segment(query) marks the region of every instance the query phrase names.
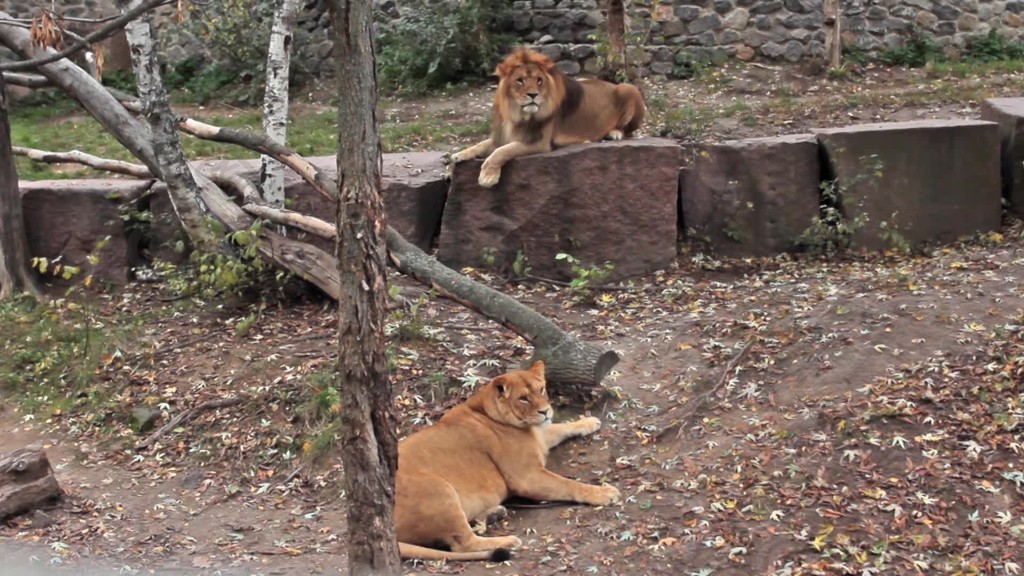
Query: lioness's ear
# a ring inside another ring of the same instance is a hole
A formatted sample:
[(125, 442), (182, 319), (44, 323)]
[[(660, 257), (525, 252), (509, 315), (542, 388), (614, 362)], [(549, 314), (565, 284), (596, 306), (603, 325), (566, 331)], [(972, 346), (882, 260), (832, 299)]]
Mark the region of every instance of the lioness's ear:
[(492, 382), (494, 384), (495, 388), (499, 394), (504, 397), (508, 397), (510, 393), (506, 380), (504, 376), (500, 376), (495, 378)]
[(532, 365), (529, 370), (533, 373), (539, 376), (543, 376), (545, 371), (545, 363), (541, 360), (537, 360)]

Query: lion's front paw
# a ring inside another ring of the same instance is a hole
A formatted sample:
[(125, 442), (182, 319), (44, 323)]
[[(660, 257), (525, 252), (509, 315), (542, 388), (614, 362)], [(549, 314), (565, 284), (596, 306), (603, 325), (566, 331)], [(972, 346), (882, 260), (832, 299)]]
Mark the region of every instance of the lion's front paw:
[(501, 173), (501, 167), (485, 161), (481, 168), (478, 180), (478, 184), (482, 187), (489, 188), (498, 183)]
[(494, 538), (494, 540), (499, 540), (503, 541), (499, 545), (499, 547), (511, 549), (515, 549), (521, 547), (522, 543), (520, 539), (514, 536), (508, 536), (506, 537)]
[(602, 424), (598, 418), (594, 417), (581, 417), (575, 424), (581, 436), (593, 434), (601, 428)]
[(593, 486), (594, 490), (592, 500), (588, 503), (593, 505), (600, 506), (608, 505), (620, 501), (621, 497), (620, 491), (616, 488), (612, 486)]
[(609, 132), (606, 137), (607, 139), (615, 141), (624, 139), (624, 134), (621, 130), (615, 129)]

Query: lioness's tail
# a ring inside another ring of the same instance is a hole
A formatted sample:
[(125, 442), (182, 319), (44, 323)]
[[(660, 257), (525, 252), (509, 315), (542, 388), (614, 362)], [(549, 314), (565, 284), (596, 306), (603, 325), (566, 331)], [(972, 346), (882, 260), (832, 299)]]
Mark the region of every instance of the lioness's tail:
[(466, 561), (489, 560), (498, 562), (508, 560), (511, 556), (511, 552), (505, 548), (467, 552), (452, 552), (430, 548), (399, 542), (399, 550), (401, 558), (410, 559), (435, 560), (449, 560)]

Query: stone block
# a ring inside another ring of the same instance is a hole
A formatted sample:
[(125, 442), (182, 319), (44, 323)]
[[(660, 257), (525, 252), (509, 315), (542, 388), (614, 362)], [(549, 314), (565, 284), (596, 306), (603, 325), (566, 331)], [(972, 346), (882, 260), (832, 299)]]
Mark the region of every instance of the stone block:
[(517, 158), (504, 166), (499, 184), (488, 190), (476, 185), (481, 161), (464, 162), (456, 166), (443, 217), (437, 258), (451, 267), (494, 265), (508, 270), (521, 250), (535, 275), (563, 279), (572, 277), (567, 263), (554, 259), (558, 253), (570, 253), (588, 267), (613, 262), (613, 279), (644, 274), (671, 265), (676, 254), (678, 176), (680, 150), (676, 143), (667, 139), (644, 138), (570, 146), (547, 153)]
[[(40, 277), (45, 284), (56, 286), (67, 286), (81, 282), (88, 275), (92, 275), (94, 282), (108, 282), (119, 285), (127, 283), (131, 278), (131, 267), (139, 262), (139, 235), (127, 236), (122, 219), (121, 207), (127, 199), (134, 199), (140, 196), (148, 184), (137, 180), (95, 180), (25, 181), (19, 183), (23, 206), (23, 211), (30, 256), (45, 258), (52, 262), (59, 258), (61, 264), (80, 267), (82, 271), (67, 280), (47, 274)], [(90, 254), (96, 257), (95, 265), (88, 262)]]
[[(447, 190), (443, 152), (383, 153), (382, 168), (382, 193), (389, 225), (422, 250), (431, 250), (438, 233)], [(318, 192), (291, 171), (286, 171), (285, 192), (287, 208), (315, 216), (330, 223), (335, 223), (335, 203)], [(259, 160), (208, 161), (200, 164), (213, 169), (226, 170), (254, 181), (258, 181), (260, 166)], [(327, 179), (337, 179), (336, 156), (319, 156), (307, 158)], [(335, 250), (332, 243), (316, 241), (317, 245), (331, 253)], [(304, 241), (310, 238), (298, 236)]]
[(875, 249), (889, 248), (881, 236), (883, 223), (912, 244), (934, 241), (949, 241), (961, 236), (1000, 228), (1001, 198), (999, 179), (999, 129), (996, 123), (970, 120), (924, 120), (910, 122), (865, 124), (817, 131), (817, 136), (827, 159), (828, 172), (836, 178), (842, 191), (842, 207), (847, 218), (853, 220), (864, 214), (869, 221), (854, 233), (853, 245)]
[(733, 256), (753, 256), (770, 255), (791, 249), (795, 241), (819, 212), (819, 186), (821, 178), (818, 142), (812, 134), (739, 140), (701, 145), (694, 149), (692, 166), (683, 173), (681, 189), (681, 208), (683, 231), (687, 236), (707, 240), (717, 253)]
[(1024, 218), (1024, 98), (991, 98), (983, 101), (981, 108), (981, 119), (998, 123), (1001, 143), (1001, 166), (1003, 198), (1008, 202), (1011, 211)]

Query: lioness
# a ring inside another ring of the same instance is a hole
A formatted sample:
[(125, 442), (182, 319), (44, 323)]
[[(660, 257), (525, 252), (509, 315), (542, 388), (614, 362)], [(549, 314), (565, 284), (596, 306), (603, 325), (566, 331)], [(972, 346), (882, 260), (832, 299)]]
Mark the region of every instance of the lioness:
[(492, 125), (490, 138), (452, 155), (449, 160), (453, 164), (489, 154), (481, 168), (478, 181), (482, 187), (491, 187), (499, 181), (502, 166), (511, 159), (528, 154), (549, 151), (556, 147), (608, 138), (615, 140), (630, 137), (641, 125), (646, 110), (642, 95), (635, 86), (590, 79), (577, 81), (564, 75), (550, 58), (531, 50), (522, 48), (511, 53), (496, 68), (499, 81), (492, 110)]
[[(469, 522), (504, 510), (500, 503), (513, 495), (539, 500), (571, 501), (595, 505), (606, 505), (618, 500), (620, 493), (615, 487), (589, 485), (563, 477), (546, 469), (545, 462), (549, 449), (569, 438), (591, 434), (600, 428), (600, 421), (592, 416), (569, 423), (552, 423), (552, 409), (546, 394), (543, 361), (537, 361), (527, 370), (515, 370), (497, 377), (448, 412), (434, 425), (418, 431), (400, 442), (396, 483), (395, 522), (401, 557), (408, 558), (466, 560), (507, 560), (510, 549), (522, 545), (517, 537), (478, 537)], [(434, 549), (427, 546), (446, 546), (451, 552)]]

